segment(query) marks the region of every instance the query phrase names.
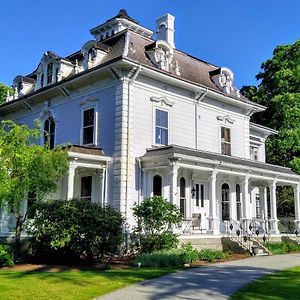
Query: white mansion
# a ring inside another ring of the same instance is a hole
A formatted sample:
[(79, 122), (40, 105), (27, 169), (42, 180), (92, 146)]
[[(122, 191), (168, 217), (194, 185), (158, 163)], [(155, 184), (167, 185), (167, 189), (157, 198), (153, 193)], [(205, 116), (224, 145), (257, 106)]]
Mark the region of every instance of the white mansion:
[[(36, 69), (26, 76), (17, 76), (13, 81), (14, 92), (0, 108), (0, 119), (11, 119), (32, 126), (35, 119), (41, 119), (50, 147), (69, 142), (69, 171), (60, 183), (55, 198), (68, 199), (79, 197), (114, 206), (124, 214), (129, 224), (133, 224), (132, 206), (154, 195), (160, 195), (178, 206), (186, 221), (184, 230), (205, 234), (218, 235), (225, 232), (225, 223), (232, 220), (237, 223), (247, 220), (267, 220), (271, 234), (279, 234), (276, 200), (276, 187), (282, 185), (293, 186), (295, 203), (295, 224), (299, 229), (300, 217), (300, 177), (288, 168), (265, 163), (265, 139), (272, 134), (277, 134), (274, 130), (250, 122), (252, 114), (264, 111), (264, 107), (245, 98), (234, 85), (233, 74), (230, 69), (213, 65), (176, 49), (174, 41), (174, 17), (168, 13), (156, 20), (156, 39), (152, 38), (154, 32), (142, 26), (128, 15), (125, 10), (121, 10), (116, 16), (90, 30), (92, 37), (76, 52), (66, 57), (61, 57), (49, 51), (44, 54)], [(3, 210), (0, 224), (0, 232), (7, 235), (12, 228), (13, 218)], [(43, 134), (40, 143), (46, 142)]]

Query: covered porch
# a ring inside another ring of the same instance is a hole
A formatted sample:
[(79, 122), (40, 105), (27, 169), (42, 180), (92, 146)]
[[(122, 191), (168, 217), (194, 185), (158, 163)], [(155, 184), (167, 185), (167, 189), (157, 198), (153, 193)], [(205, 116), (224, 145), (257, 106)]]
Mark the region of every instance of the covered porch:
[(267, 232), (272, 235), (279, 235), (276, 195), (276, 188), (283, 185), (292, 186), (294, 190), (295, 212), (295, 229), (299, 230), (300, 206), (300, 176), (292, 172), (291, 169), (250, 160), (244, 159), (171, 145), (148, 150), (142, 158), (142, 194), (144, 198), (159, 194), (179, 207), (183, 217), (183, 221), (178, 231), (181, 235), (197, 234), (202, 235), (222, 235), (229, 231), (229, 226), (238, 226)]

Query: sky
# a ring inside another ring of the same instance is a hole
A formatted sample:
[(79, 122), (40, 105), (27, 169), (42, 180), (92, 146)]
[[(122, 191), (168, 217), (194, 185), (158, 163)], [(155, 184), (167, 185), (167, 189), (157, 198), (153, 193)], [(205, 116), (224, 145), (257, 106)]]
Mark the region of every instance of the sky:
[(143, 26), (155, 31), (155, 19), (167, 13), (175, 15), (175, 42), (176, 48), (215, 65), (222, 67), (229, 67), (234, 73), (235, 83), (238, 88), (247, 85), (258, 84), (255, 76), (260, 70), (261, 63), (267, 59), (271, 58), (274, 48), (278, 45), (294, 43), (300, 36), (300, 0), (213, 0), (153, 0), (149, 1), (137, 0), (113, 0), (109, 1), (97, 0), (53, 0), (49, 1), (33, 0), (28, 1), (14, 0), (0, 0), (0, 38), (1, 42), (0, 53), (0, 82), (11, 86), (14, 78), (18, 75), (26, 75), (35, 70), (43, 54), (49, 50), (61, 56), (66, 56), (80, 49), (83, 44), (92, 38), (89, 30), (116, 15), (121, 8), (126, 9), (129, 15), (138, 21)]

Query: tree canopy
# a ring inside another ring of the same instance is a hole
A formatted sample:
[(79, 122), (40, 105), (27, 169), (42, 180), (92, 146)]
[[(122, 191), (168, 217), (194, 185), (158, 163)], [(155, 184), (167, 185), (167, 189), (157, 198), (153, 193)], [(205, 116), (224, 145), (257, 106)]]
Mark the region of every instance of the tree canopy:
[(266, 145), (267, 151), (267, 161), (279, 165), (292, 167), (294, 171), (300, 174), (300, 79), (300, 39), (293, 44), (277, 46), (273, 53), (273, 57), (262, 63), (261, 70), (255, 77), (260, 81), (257, 87), (253, 86), (246, 86), (241, 89), (242, 93), (251, 100), (267, 107), (266, 111), (262, 113), (254, 115), (252, 120), (265, 126), (270, 127), (279, 131), (278, 135), (274, 135), (268, 138)]
[(57, 187), (57, 183), (59, 179), (63, 174), (67, 167), (67, 152), (60, 149), (50, 150), (47, 145), (43, 146), (37, 144), (39, 138), (41, 133), (38, 120), (35, 124), (35, 128), (31, 129), (25, 125), (20, 125), (8, 120), (0, 122), (0, 205), (7, 205), (9, 209), (13, 211), (16, 217), (16, 240), (20, 238), (22, 226), (26, 218), (26, 214), (22, 208), (22, 205), (30, 193), (35, 195), (37, 201), (42, 199), (47, 194), (55, 191)]
[(8, 91), (10, 94), (10, 96), (13, 92), (13, 89), (12, 88), (5, 85), (1, 83), (0, 84), (0, 104), (4, 103), (6, 101), (7, 93)]

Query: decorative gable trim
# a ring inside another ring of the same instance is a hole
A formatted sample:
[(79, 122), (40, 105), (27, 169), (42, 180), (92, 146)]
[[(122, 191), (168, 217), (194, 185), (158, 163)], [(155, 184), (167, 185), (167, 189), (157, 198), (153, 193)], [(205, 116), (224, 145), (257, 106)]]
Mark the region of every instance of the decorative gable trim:
[(234, 123), (234, 119), (233, 119), (228, 115), (224, 115), (226, 116), (218, 116), (216, 117), (218, 121), (221, 121), (225, 123), (228, 122), (226, 123), (232, 124)]
[(163, 103), (168, 106), (172, 107), (174, 104), (175, 103), (167, 99), (169, 98), (165, 97), (167, 96), (157, 97), (154, 96), (149, 99), (153, 102), (159, 103), (159, 102), (163, 104)]

